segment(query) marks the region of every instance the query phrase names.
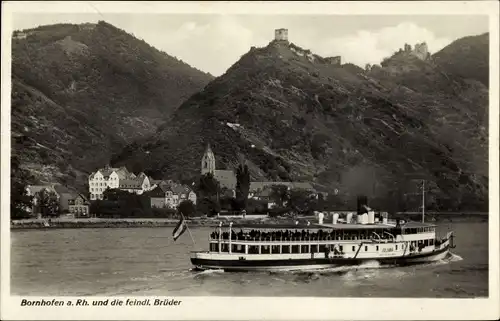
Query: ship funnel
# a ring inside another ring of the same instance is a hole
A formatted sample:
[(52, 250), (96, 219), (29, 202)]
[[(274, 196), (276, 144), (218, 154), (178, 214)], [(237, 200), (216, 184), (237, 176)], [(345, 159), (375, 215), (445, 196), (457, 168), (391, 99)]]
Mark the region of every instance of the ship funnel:
[(319, 224), (323, 224), (324, 215), (323, 212), (319, 212), (318, 215), (318, 222)]
[(374, 224), (375, 222), (375, 212), (371, 210), (371, 211), (368, 212), (368, 224)]
[(383, 213), (382, 214), (382, 223), (387, 225), (388, 223), (388, 214), (389, 213), (385, 212)]
[(363, 214), (367, 212), (366, 208), (368, 205), (368, 201), (366, 196), (361, 195), (357, 197), (357, 211), (358, 215)]

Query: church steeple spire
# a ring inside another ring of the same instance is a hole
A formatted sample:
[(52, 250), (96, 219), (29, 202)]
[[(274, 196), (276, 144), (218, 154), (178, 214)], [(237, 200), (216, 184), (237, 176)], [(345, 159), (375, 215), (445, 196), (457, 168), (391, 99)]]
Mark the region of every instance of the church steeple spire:
[(207, 173), (211, 173), (214, 174), (215, 170), (215, 157), (213, 152), (210, 146), (210, 144), (207, 144), (207, 148), (202, 158), (201, 170), (201, 174), (204, 175)]

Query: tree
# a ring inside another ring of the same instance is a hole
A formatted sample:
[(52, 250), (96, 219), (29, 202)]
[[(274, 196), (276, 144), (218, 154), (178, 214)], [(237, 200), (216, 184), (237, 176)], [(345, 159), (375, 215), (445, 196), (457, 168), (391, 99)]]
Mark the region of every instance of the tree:
[(318, 208), (321, 210), (327, 210), (325, 211), (334, 210), (344, 210), (349, 207), (347, 203), (346, 204), (347, 196), (339, 194), (328, 194), (326, 197), (321, 200), (321, 198), (318, 199)]
[(306, 190), (302, 189), (295, 189), (290, 192), (290, 196), (289, 201), (287, 207), (291, 210), (300, 213), (304, 213), (316, 210), (317, 206), (317, 201), (312, 193)]
[(128, 217), (129, 216), (135, 217), (144, 216), (151, 213), (151, 205), (150, 198), (147, 194), (139, 195), (118, 189), (113, 189), (107, 188), (103, 193), (104, 205), (102, 207), (106, 209), (111, 209), (110, 213), (116, 216)]
[(198, 211), (208, 215), (213, 215), (217, 214), (220, 210), (220, 203), (219, 198), (221, 190), (219, 182), (214, 178), (212, 173), (207, 173), (199, 178), (199, 182), (196, 189), (199, 200), (197, 206)]
[(32, 208), (33, 202), (33, 197), (27, 194), (26, 186), (30, 184), (33, 179), (29, 172), (20, 168), (19, 163), (17, 157), (12, 157), (11, 160), (11, 206), (10, 204), (11, 219), (21, 219), (29, 217), (29, 214)]
[(213, 196), (217, 196), (218, 193), (220, 193), (220, 189), (219, 182), (214, 178), (212, 173), (205, 173), (207, 174), (201, 176), (197, 187), (197, 192), (202, 196), (209, 197)]
[(59, 204), (57, 196), (54, 192), (47, 189), (43, 189), (37, 193), (36, 197), (38, 201), (37, 206), (40, 212), (43, 217), (47, 217), (58, 216), (60, 213)]
[(28, 195), (25, 186), (11, 186), (11, 204), (10, 208), (11, 214), (11, 219), (21, 219), (29, 217), (30, 211), (32, 208), (32, 203), (33, 197)]
[(178, 212), (185, 216), (186, 217), (192, 216), (196, 211), (196, 209), (194, 203), (190, 200), (183, 200), (178, 206)]
[(287, 186), (285, 185), (273, 185), (271, 188), (271, 193), (270, 197), (272, 201), (276, 204), (277, 207), (284, 207), (286, 202), (289, 200), (290, 194)]
[(197, 210), (200, 212), (209, 216), (213, 216), (220, 212), (220, 205), (216, 200), (209, 198), (204, 198), (197, 202)]
[(104, 190), (103, 195), (103, 200), (114, 201), (126, 200), (127, 199), (134, 195), (135, 194), (130, 193), (130, 192), (118, 189), (111, 189), (108, 187)]
[(266, 201), (261, 200), (249, 199), (248, 201), (247, 212), (250, 213), (259, 214), (263, 214), (267, 213), (269, 209), (268, 206), (268, 202)]
[(236, 172), (237, 183), (236, 186), (236, 198), (239, 209), (242, 210), (246, 209), (248, 197), (250, 186), (250, 174), (249, 169), (247, 165), (242, 165), (240, 164)]

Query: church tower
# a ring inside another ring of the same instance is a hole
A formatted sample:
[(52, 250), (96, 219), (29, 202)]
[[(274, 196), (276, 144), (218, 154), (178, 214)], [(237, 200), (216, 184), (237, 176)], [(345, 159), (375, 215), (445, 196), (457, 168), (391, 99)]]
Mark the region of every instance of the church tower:
[(213, 174), (215, 173), (215, 168), (216, 170), (215, 163), (215, 158), (214, 154), (211, 149), (210, 144), (209, 143), (205, 152), (202, 158), (201, 170), (201, 174), (204, 175), (209, 172)]

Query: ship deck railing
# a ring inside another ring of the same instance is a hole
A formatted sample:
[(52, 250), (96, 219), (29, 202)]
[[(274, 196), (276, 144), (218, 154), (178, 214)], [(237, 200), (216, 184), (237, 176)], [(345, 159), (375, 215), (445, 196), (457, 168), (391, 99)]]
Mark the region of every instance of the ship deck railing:
[(348, 238), (350, 239), (342, 238), (248, 238), (242, 239), (238, 238), (234, 239), (222, 238), (221, 239), (215, 238), (209, 238), (209, 242), (218, 242), (220, 241), (225, 243), (234, 242), (241, 243), (239, 242), (248, 243), (256, 243), (269, 242), (274, 243), (283, 242), (292, 243), (315, 242), (343, 241), (355, 241), (392, 242), (394, 241), (394, 239), (388, 238), (383, 238), (379, 239), (373, 238)]

